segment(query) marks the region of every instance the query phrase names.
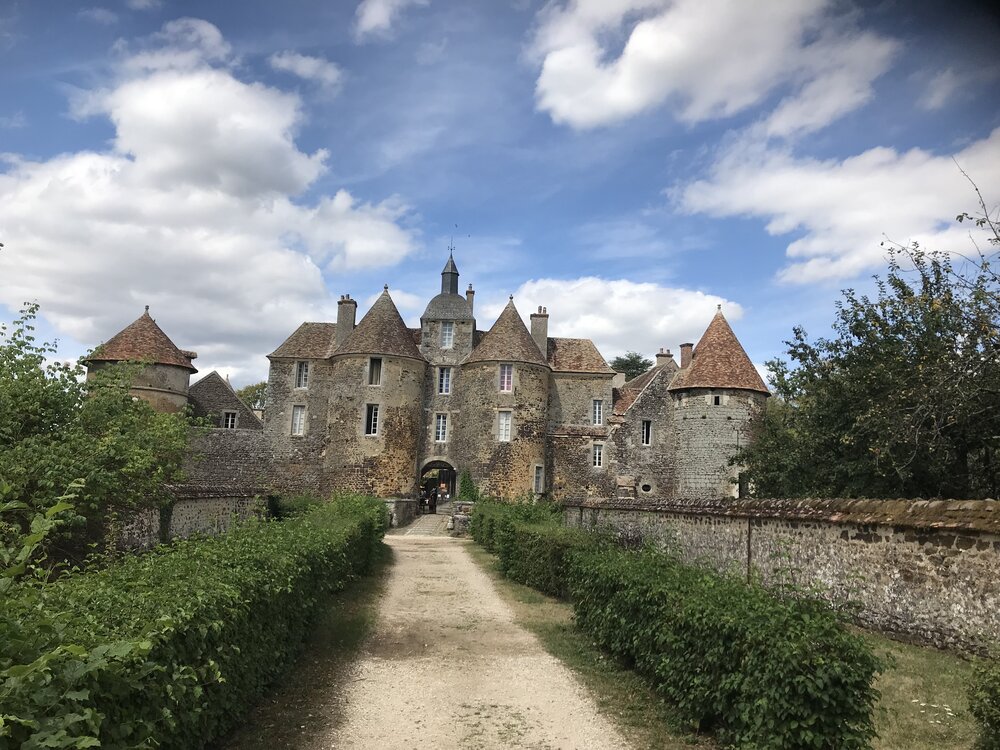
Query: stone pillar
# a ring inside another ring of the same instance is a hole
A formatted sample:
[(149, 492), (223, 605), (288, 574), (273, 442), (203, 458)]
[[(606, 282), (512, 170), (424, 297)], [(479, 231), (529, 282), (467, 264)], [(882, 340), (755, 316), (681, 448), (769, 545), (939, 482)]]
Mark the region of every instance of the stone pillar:
[(466, 292), (466, 298), (469, 304), (470, 312), (473, 308), (475, 292), (472, 285), (470, 283)]
[(547, 309), (539, 305), (537, 312), (530, 314), (530, 321), (531, 335), (537, 346), (543, 358), (547, 361), (548, 318)]
[(353, 331), (355, 327), (357, 304), (349, 295), (342, 295), (338, 303), (338, 309), (336, 333), (336, 343), (338, 347)]
[(667, 363), (668, 362), (673, 362), (673, 358), (672, 354), (669, 349), (665, 350), (662, 347), (656, 355), (656, 366), (658, 367)]
[(681, 369), (687, 368), (690, 365), (692, 357), (693, 343), (683, 343), (680, 345), (681, 353), (681, 360), (680, 365)]

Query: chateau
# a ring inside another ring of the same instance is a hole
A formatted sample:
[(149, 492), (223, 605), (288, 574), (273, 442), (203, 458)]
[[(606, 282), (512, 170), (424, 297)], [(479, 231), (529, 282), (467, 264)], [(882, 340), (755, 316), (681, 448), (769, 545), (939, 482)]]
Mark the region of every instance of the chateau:
[(346, 295), (339, 300), (337, 323), (305, 322), (271, 353), (264, 430), (271, 453), (274, 480), (282, 489), (326, 492), (348, 488), (384, 497), (413, 496), (424, 481), (445, 481), (454, 491), (457, 476), (466, 470), (483, 493), (504, 497), (544, 494), (554, 499), (610, 497), (649, 499), (734, 496), (736, 473), (727, 461), (747, 438), (747, 423), (769, 393), (720, 310), (696, 346), (681, 344), (679, 367), (669, 351), (659, 351), (654, 368), (629, 382), (610, 368), (591, 340), (549, 337), (547, 308), (532, 311), (528, 329), (511, 299), (489, 330), (479, 330), (474, 313), (474, 290), (459, 294), (459, 272), (451, 256), (441, 274), (441, 292), (428, 302), (417, 329), (406, 328), (387, 287), (358, 323), (356, 300)]

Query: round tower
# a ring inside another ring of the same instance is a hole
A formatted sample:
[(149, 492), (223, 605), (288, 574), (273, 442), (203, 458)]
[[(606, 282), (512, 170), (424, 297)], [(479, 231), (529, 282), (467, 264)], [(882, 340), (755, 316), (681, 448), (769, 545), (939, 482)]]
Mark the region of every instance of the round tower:
[(750, 420), (764, 405), (769, 393), (760, 376), (723, 315), (720, 307), (701, 339), (689, 355), (682, 345), (682, 366), (669, 388), (674, 407), (674, 421), (676, 440), (677, 481), (676, 496), (680, 498), (714, 498), (739, 496), (738, 467), (729, 465), (730, 459), (747, 444)]
[(115, 362), (138, 362), (144, 365), (134, 377), (130, 392), (136, 397), (148, 402), (158, 412), (176, 412), (187, 406), (190, 376), (198, 371), (191, 363), (197, 356), (194, 352), (178, 349), (151, 317), (147, 305), (145, 311), (138, 319), (97, 348), (85, 359), (88, 380), (93, 380), (100, 371)]
[(548, 417), (548, 399), (551, 369), (523, 322), (511, 299), (495, 323), (461, 366), (462, 389), (460, 400), (461, 417), (453, 449), (461, 467), (469, 470), (476, 484), (488, 495), (510, 498), (532, 492), (537, 467), (545, 467), (545, 442)]

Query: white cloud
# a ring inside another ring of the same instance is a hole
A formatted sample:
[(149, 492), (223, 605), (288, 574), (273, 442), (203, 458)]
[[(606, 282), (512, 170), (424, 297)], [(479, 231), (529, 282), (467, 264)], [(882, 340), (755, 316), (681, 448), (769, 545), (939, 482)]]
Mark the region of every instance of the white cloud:
[(227, 46), (215, 27), (191, 20), (168, 24), (158, 36), (122, 59), (117, 82), (104, 90), (90, 92), (77, 102), (76, 115), (106, 117), (115, 125), (115, 136), (108, 150), (69, 153), (41, 161), (7, 153), (0, 165), (0, 232), (7, 246), (0, 254), (0, 303), (15, 309), (25, 300), (39, 300), (44, 317), (62, 334), (94, 346), (137, 317), (146, 303), (178, 345), (199, 351), (199, 370), (227, 366), (231, 372), (263, 372), (265, 355), (303, 320), (331, 319), (337, 312), (323, 281), (323, 270), (349, 270), (394, 265), (414, 249), (413, 235), (399, 224), (409, 209), (395, 197), (376, 204), (360, 202), (344, 189), (307, 203), (298, 198), (326, 169), (326, 153), (302, 153), (294, 139), (302, 115), (298, 97), (258, 83), (240, 81), (225, 67)]
[(393, 24), (405, 9), (412, 6), (426, 6), (430, 0), (363, 0), (356, 9), (354, 31), (356, 40), (361, 41), (372, 36), (384, 36), (390, 34)]
[(0, 128), (9, 129), (13, 129), (25, 127), (27, 124), (27, 119), (22, 111), (18, 111), (10, 115), (6, 115), (0, 116)]
[[(579, 129), (613, 124), (670, 101), (679, 119), (689, 123), (730, 116), (761, 102), (781, 86), (792, 90), (769, 129), (776, 136), (814, 129), (862, 104), (871, 96), (870, 83), (887, 68), (896, 43), (869, 33), (861, 34), (832, 15), (833, 0), (768, 0), (754, 4), (738, 0), (568, 0), (563, 4), (550, 4), (542, 11), (530, 52), (542, 65), (536, 87), (536, 104), (556, 121)], [(623, 42), (620, 53), (615, 56), (615, 45)]]
[(157, 9), (162, 6), (162, 0), (126, 0), (126, 5), (133, 10), (152, 10)]
[(91, 7), (83, 9), (78, 12), (78, 16), (102, 25), (115, 25), (118, 21), (118, 15), (109, 9), (101, 7)]
[[(630, 281), (625, 279), (611, 280), (594, 277), (583, 277), (574, 279), (537, 279), (523, 283), (514, 295), (515, 303), (526, 322), (531, 312), (543, 305), (549, 311), (549, 336), (592, 339), (604, 357), (611, 359), (631, 349), (652, 357), (661, 347), (672, 350), (679, 359), (679, 343), (699, 341), (720, 304), (731, 324), (743, 316), (742, 306), (721, 297), (695, 290), (666, 287), (655, 283)], [(505, 299), (483, 305), (477, 316), (484, 328), (491, 324), (506, 303)]]
[(955, 162), (968, 172), (988, 200), (1000, 195), (1000, 128), (953, 155), (938, 155), (916, 148), (902, 153), (890, 148), (874, 148), (841, 161), (797, 157), (790, 152), (743, 140), (729, 148), (715, 164), (709, 177), (677, 189), (673, 194), (682, 209), (718, 217), (739, 216), (766, 219), (766, 230), (773, 235), (798, 235), (786, 246), (790, 262), (778, 275), (783, 281), (803, 283), (850, 278), (883, 265), (886, 254), (880, 243), (884, 237), (904, 244), (915, 240), (927, 249), (970, 252), (969, 224), (957, 225), (954, 219), (959, 212), (976, 209), (976, 196)]
[(946, 68), (933, 76), (928, 82), (924, 93), (917, 102), (919, 107), (925, 110), (930, 111), (941, 109), (949, 101), (959, 88), (962, 83), (961, 77), (957, 74), (953, 68)]
[(303, 79), (314, 82), (328, 89), (336, 89), (342, 78), (342, 72), (335, 64), (320, 57), (302, 55), (291, 51), (285, 51), (272, 55), (269, 59), (270, 66), (276, 70), (291, 73)]

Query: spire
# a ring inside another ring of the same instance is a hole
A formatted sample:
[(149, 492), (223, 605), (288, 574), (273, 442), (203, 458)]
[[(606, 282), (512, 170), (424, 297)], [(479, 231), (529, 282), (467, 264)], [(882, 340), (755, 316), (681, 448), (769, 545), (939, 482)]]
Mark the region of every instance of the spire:
[(723, 314), (720, 306), (702, 337), (694, 349), (690, 365), (681, 371), (670, 386), (671, 391), (694, 388), (724, 388), (748, 390), (769, 394), (768, 390)]
[(449, 248), (449, 258), (442, 272), (442, 281), (441, 292), (444, 294), (458, 294), (458, 283), (459, 273), (453, 258), (453, 248)]
[(479, 344), (467, 359), (466, 363), (486, 361), (513, 361), (548, 366), (546, 359), (532, 338), (511, 299), (490, 330), (485, 333)]
[(379, 354), (419, 359), (423, 358), (413, 341), (412, 336), (401, 317), (387, 289), (384, 290), (372, 306), (347, 338), (332, 353), (333, 355), (352, 354)]
[(188, 370), (193, 373), (198, 372), (191, 362), (197, 355), (193, 352), (178, 349), (151, 317), (147, 305), (142, 315), (132, 323), (107, 341), (96, 348), (94, 352), (85, 359), (89, 362), (114, 361), (134, 361), (177, 366)]

